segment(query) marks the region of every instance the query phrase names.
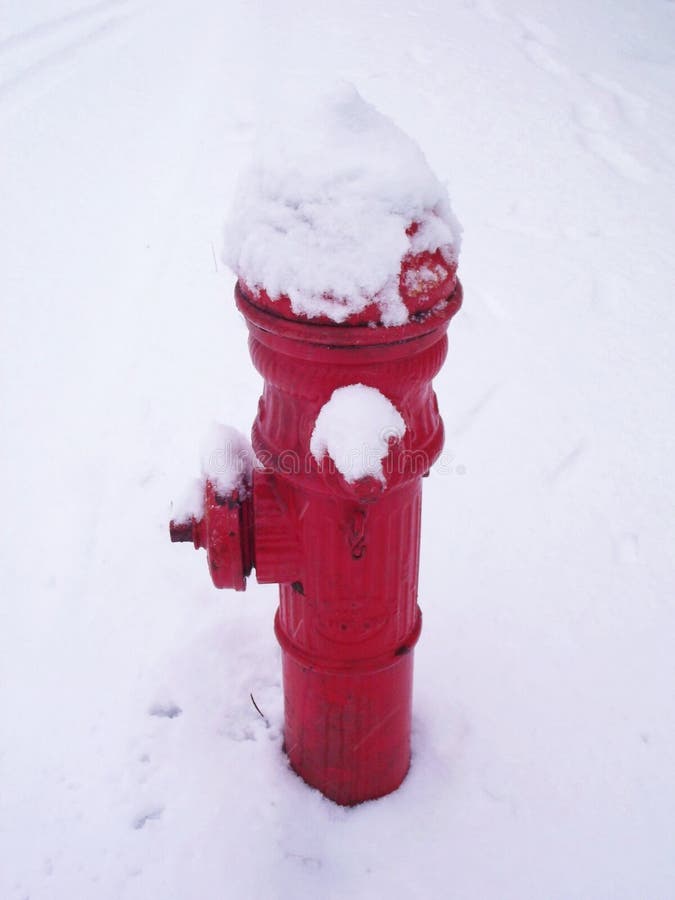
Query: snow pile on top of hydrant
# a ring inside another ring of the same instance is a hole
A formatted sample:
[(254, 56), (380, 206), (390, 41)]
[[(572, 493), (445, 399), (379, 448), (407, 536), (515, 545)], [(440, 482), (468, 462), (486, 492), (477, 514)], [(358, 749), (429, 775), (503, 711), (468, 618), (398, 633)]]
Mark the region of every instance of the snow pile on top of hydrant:
[(310, 452), (319, 463), (327, 453), (349, 484), (371, 475), (384, 483), (386, 479), (381, 461), (387, 456), (391, 440), (400, 440), (406, 432), (406, 425), (401, 415), (392, 402), (375, 388), (359, 384), (337, 388), (320, 411), (310, 441)]
[(223, 496), (237, 489), (243, 497), (250, 487), (255, 458), (250, 442), (241, 432), (229, 426), (214, 423), (203, 440), (201, 450), (201, 476), (193, 480), (180, 499), (173, 504), (172, 515), (173, 521), (177, 524), (184, 524), (194, 518), (199, 521), (204, 515), (204, 498), (206, 481), (210, 481), (219, 495)]
[[(456, 262), (462, 230), (451, 209), (446, 189), (434, 175), (418, 145), (383, 114), (366, 102), (352, 86), (343, 86), (299, 118), (264, 133), (252, 165), (241, 178), (226, 231), (224, 259), (250, 289), (264, 289), (272, 300), (287, 295), (294, 313), (310, 317), (325, 316), (339, 323), (376, 301), (384, 325), (403, 324), (409, 313), (399, 293), (400, 264), (407, 255), (440, 250), (447, 262)], [(412, 236), (405, 232), (414, 222), (420, 226)]]

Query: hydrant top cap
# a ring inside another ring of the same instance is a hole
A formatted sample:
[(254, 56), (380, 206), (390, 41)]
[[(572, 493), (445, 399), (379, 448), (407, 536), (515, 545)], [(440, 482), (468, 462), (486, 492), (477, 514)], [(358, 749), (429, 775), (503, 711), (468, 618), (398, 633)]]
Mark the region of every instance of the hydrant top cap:
[(462, 229), (452, 212), (446, 190), (432, 172), (420, 148), (388, 118), (362, 99), (354, 87), (344, 87), (325, 98), (302, 116), (267, 130), (252, 164), (241, 178), (226, 231), (225, 259), (257, 302), (285, 317), (339, 323), (380, 322), (385, 325), (403, 325), (413, 313), (428, 309), (453, 292)]

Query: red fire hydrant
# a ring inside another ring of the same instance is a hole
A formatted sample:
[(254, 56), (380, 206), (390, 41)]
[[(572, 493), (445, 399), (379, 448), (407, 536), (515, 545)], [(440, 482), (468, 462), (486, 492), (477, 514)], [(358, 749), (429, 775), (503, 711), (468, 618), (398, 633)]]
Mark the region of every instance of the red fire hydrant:
[[(207, 549), (215, 586), (242, 590), (253, 565), (259, 582), (280, 584), (280, 604), (274, 627), (283, 652), (285, 716), (284, 747), (293, 768), (303, 779), (340, 804), (351, 805), (389, 793), (398, 787), (409, 769), (413, 650), (420, 634), (421, 614), (417, 603), (422, 479), (442, 451), (443, 427), (431, 381), (445, 360), (448, 323), (461, 304), (461, 287), (451, 271), (439, 290), (443, 297), (424, 297), (426, 309), (417, 308), (407, 324), (390, 328), (353, 324), (318, 324), (272, 313), (264, 297), (254, 295), (239, 283), (235, 299), (248, 324), (250, 353), (266, 383), (251, 436), (255, 455), (265, 465), (252, 471), (252, 490), (219, 497), (208, 482), (203, 519), (171, 526), (171, 540), (189, 540)], [(389, 399), (405, 421), (405, 435), (391, 446), (383, 465), (387, 484), (369, 475), (350, 485), (327, 457), (321, 465), (308, 450), (318, 414), (337, 388), (355, 384), (372, 386)]]
[[(390, 793), (400, 785), (409, 769), (413, 651), (421, 631), (421, 614), (417, 603), (422, 481), (443, 448), (443, 427), (431, 381), (446, 358), (448, 322), (461, 306), (462, 292), (456, 276), (456, 258), (441, 249), (411, 251), (403, 258), (397, 285), (405, 322), (385, 325), (377, 301), (335, 321), (328, 317), (299, 313), (289, 298), (239, 280), (235, 292), (237, 305), (248, 325), (250, 356), (265, 382), (252, 432), (254, 467), (226, 490), (207, 479), (201, 512), (170, 524), (172, 541), (189, 540), (206, 549), (215, 586), (241, 589), (254, 566), (258, 582), (280, 584), (280, 602), (274, 626), (282, 651), (285, 713), (284, 747), (293, 768), (305, 781), (339, 804), (352, 805)], [(352, 424), (337, 400), (349, 400), (344, 388), (367, 394), (392, 413), (380, 433), (380, 447), (352, 445), (352, 452), (375, 456), (350, 468), (331, 445), (330, 430), (348, 432)], [(412, 220), (406, 231), (411, 241), (421, 224)]]

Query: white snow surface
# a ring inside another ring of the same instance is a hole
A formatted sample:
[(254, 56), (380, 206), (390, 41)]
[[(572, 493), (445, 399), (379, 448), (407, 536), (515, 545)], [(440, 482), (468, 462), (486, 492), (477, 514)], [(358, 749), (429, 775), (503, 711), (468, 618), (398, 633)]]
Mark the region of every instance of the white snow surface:
[[(451, 209), (446, 189), (432, 172), (419, 146), (388, 118), (363, 99), (352, 85), (344, 84), (317, 100), (307, 111), (290, 113), (267, 126), (260, 136), (254, 160), (239, 182), (226, 231), (225, 260), (249, 287), (265, 289), (272, 299), (288, 295), (293, 312), (311, 317), (326, 316), (339, 323), (376, 300), (385, 326), (405, 323), (409, 314), (398, 289), (402, 260), (408, 254), (441, 249), (445, 258), (456, 261), (460, 246), (461, 228)], [(420, 226), (410, 238), (405, 232), (413, 222)]]
[(203, 518), (205, 505), (205, 485), (207, 480), (203, 477), (191, 479), (188, 484), (171, 504), (171, 520), (177, 524), (184, 524), (189, 522), (194, 518), (197, 522)]
[[(380, 896), (400, 900), (638, 900), (673, 897), (675, 784), (674, 363), (675, 4), (659, 0), (408, 0), (259, 4), (235, 0), (100, 0), (26, 0), (4, 4), (0, 27), (0, 305), (0, 586), (0, 899), (5, 900), (369, 900)], [(450, 326), (449, 356), (434, 383), (446, 428), (446, 449), (424, 484), (420, 585), (424, 625), (415, 653), (413, 763), (404, 785), (393, 795), (351, 810), (337, 808), (288, 770), (282, 751), (282, 693), (279, 651), (272, 631), (278, 591), (251, 578), (245, 595), (212, 588), (203, 551), (169, 543), (167, 505), (197, 464), (203, 422), (225, 421), (248, 434), (262, 388), (232, 296), (234, 279), (217, 260), (224, 214), (251, 153), (254, 129), (290, 97), (327, 86), (339, 76), (419, 142), (466, 227), (460, 267), (466, 302)]]
[(198, 520), (203, 516), (206, 481), (210, 481), (219, 495), (223, 496), (237, 490), (242, 498), (250, 487), (255, 458), (250, 442), (246, 436), (236, 429), (220, 423), (213, 423), (202, 441), (201, 454), (201, 477), (191, 481), (172, 506), (172, 518), (178, 525), (187, 522), (193, 518)]
[(318, 463), (327, 455), (335, 462), (337, 469), (349, 484), (371, 475), (386, 484), (382, 462), (388, 454), (391, 442), (402, 439), (406, 431), (405, 422), (393, 403), (376, 388), (360, 384), (353, 384), (336, 389), (321, 409), (315, 423), (310, 442), (310, 451)]
[(214, 422), (202, 443), (201, 454), (201, 466), (202, 476), (211, 482), (218, 493), (224, 495), (237, 489), (244, 490), (250, 485), (255, 459), (250, 440), (234, 427)]

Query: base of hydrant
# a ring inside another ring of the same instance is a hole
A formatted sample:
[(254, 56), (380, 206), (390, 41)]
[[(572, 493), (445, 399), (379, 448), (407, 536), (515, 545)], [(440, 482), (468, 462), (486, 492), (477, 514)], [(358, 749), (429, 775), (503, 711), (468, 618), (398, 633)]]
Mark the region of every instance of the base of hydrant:
[(371, 796), (365, 796), (358, 799), (353, 799), (348, 800), (343, 797), (337, 796), (333, 796), (319, 784), (313, 784), (296, 769), (291, 762), (284, 743), (282, 751), (287, 758), (294, 773), (310, 788), (319, 790), (323, 795), (327, 799), (339, 806), (348, 808), (352, 808), (361, 804), (376, 800), (395, 792), (402, 784), (407, 776), (410, 768), (410, 764), (397, 784), (382, 793), (378, 793)]
[(284, 748), (292, 768), (304, 781), (338, 804), (351, 806), (389, 794), (400, 786), (410, 767), (410, 746), (413, 652), (398, 658), (385, 668), (354, 673), (317, 670), (299, 662), (287, 653), (283, 654), (285, 709)]

